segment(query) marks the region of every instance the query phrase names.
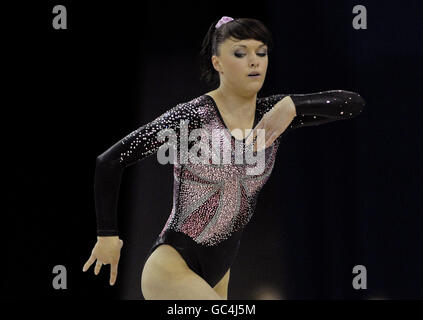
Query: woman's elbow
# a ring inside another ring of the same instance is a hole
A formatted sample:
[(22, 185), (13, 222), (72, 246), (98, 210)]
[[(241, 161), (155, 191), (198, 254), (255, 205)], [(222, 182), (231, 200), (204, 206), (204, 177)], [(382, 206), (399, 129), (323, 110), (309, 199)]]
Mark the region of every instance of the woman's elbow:
[(112, 167), (118, 165), (119, 165), (119, 161), (117, 161), (116, 157), (113, 157), (110, 152), (104, 151), (106, 152), (104, 152), (96, 157), (96, 167)]
[(356, 96), (356, 98), (354, 102), (354, 112), (355, 116), (359, 115), (363, 110), (366, 104), (365, 100), (362, 97), (362, 96), (357, 93)]
[(349, 108), (345, 108), (348, 110), (345, 115), (346, 117), (351, 118), (358, 116), (363, 110), (366, 103), (365, 101), (360, 94), (352, 92), (351, 91), (349, 95), (347, 98), (344, 103), (349, 104)]

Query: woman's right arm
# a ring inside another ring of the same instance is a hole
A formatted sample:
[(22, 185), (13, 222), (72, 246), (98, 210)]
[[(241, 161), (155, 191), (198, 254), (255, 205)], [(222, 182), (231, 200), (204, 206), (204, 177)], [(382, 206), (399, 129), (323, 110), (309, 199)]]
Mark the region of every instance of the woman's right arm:
[(97, 224), (97, 236), (118, 236), (117, 215), (117, 208), (119, 189), (124, 168), (133, 164), (156, 152), (165, 141), (159, 141), (158, 134), (162, 129), (173, 129), (179, 135), (180, 120), (188, 120), (188, 129), (198, 128), (201, 124), (195, 104), (189, 103), (180, 103), (151, 122), (140, 127), (129, 134), (115, 144), (97, 157), (96, 162), (94, 182), (94, 195)]
[(151, 122), (142, 126), (129, 134), (115, 144), (97, 157), (94, 182), (94, 193), (97, 222), (97, 242), (94, 247), (89, 258), (83, 267), (84, 273), (96, 261), (94, 272), (97, 276), (103, 264), (110, 264), (110, 285), (114, 285), (117, 275), (118, 264), (120, 257), (120, 251), (123, 245), (123, 241), (119, 239), (118, 235), (117, 216), (117, 206), (120, 183), (124, 168), (133, 164), (156, 152), (160, 146), (166, 142), (158, 139), (158, 133), (164, 129), (173, 129), (179, 137), (180, 120), (188, 120), (188, 130), (197, 128), (202, 124), (196, 110), (196, 104), (182, 103), (169, 110)]

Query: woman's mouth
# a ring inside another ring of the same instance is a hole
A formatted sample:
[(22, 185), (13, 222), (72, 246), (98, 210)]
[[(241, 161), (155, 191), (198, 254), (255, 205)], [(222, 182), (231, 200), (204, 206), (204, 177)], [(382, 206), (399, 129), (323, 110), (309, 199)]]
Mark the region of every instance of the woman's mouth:
[(251, 72), (248, 76), (252, 78), (257, 78), (261, 76), (260, 73), (256, 72)]

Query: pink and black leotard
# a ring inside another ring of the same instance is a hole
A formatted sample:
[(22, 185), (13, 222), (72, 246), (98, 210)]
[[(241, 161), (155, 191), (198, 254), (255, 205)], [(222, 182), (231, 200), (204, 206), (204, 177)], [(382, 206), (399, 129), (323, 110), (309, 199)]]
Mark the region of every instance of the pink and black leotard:
[[(280, 136), (265, 151), (264, 168), (260, 174), (252, 175), (246, 172), (251, 164), (234, 162), (234, 148), (236, 140), (227, 129), (214, 100), (211, 96), (205, 94), (187, 102), (178, 104), (151, 122), (144, 125), (133, 131), (97, 157), (94, 186), (98, 236), (111, 236), (118, 235), (117, 220), (117, 204), (121, 177), (124, 169), (157, 152), (159, 148), (166, 141), (157, 139), (157, 134), (163, 129), (173, 129), (178, 136), (181, 134), (181, 120), (185, 120), (188, 125), (188, 130), (201, 129), (210, 132), (215, 129), (226, 130), (231, 146), (231, 162), (223, 164), (209, 163), (174, 163), (174, 181), (173, 206), (166, 224), (154, 242), (147, 257), (161, 244), (169, 244), (179, 252), (189, 267), (213, 287), (217, 284), (231, 266), (238, 252), (243, 229), (253, 215), (257, 197), (259, 192), (271, 174), (280, 141)], [(315, 125), (355, 117), (362, 111), (365, 102), (359, 94), (343, 90), (333, 90), (322, 92), (303, 94), (278, 94), (256, 99), (254, 127), (268, 110), (283, 98), (289, 95), (295, 104), (297, 114), (285, 132), (301, 127)], [(176, 153), (180, 152), (178, 147)]]

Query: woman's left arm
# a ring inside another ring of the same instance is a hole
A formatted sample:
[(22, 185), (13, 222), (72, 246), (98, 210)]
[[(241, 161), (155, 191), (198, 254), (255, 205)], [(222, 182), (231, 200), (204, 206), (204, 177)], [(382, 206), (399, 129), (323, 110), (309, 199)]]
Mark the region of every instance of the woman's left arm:
[(323, 92), (304, 94), (289, 94), (295, 106), (296, 111), (296, 115), (288, 127), (286, 131), (300, 127), (316, 125), (341, 120), (353, 118), (361, 113), (365, 105), (365, 100), (357, 93), (344, 90), (332, 90)]
[(308, 126), (313, 126), (344, 119), (349, 119), (354, 117), (361, 113), (365, 105), (365, 101), (358, 93), (342, 90), (331, 90), (322, 92), (303, 94), (278, 94), (263, 98), (259, 100), (264, 112), (265, 112), (262, 118), (247, 139), (247, 145), (251, 143), (255, 138), (259, 129), (264, 129), (264, 144), (259, 148), (257, 139), (254, 145), (254, 150), (266, 148), (272, 144), (282, 133), (296, 128)]

